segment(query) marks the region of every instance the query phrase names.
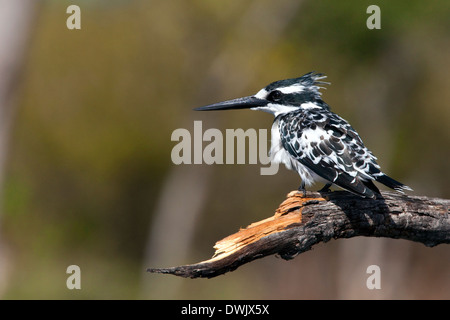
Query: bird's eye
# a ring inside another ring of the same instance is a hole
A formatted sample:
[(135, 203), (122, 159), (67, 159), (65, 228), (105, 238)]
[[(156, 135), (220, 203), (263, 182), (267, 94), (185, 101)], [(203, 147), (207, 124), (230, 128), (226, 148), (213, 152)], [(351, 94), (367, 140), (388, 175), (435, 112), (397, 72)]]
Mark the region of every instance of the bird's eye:
[(270, 101), (275, 101), (273, 102), (279, 101), (282, 97), (282, 93), (280, 91), (276, 90), (275, 90), (271, 92), (270, 93), (267, 98)]

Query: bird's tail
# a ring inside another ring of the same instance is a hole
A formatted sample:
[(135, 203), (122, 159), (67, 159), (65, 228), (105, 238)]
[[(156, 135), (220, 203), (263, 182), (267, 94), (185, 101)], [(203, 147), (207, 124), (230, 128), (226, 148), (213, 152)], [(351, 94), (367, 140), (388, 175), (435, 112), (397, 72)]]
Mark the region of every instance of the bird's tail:
[(412, 191), (413, 189), (408, 186), (404, 185), (404, 184), (399, 182), (384, 174), (380, 175), (375, 177), (376, 181), (377, 181), (387, 186), (388, 187), (393, 189), (401, 193), (404, 193), (405, 189), (406, 190)]

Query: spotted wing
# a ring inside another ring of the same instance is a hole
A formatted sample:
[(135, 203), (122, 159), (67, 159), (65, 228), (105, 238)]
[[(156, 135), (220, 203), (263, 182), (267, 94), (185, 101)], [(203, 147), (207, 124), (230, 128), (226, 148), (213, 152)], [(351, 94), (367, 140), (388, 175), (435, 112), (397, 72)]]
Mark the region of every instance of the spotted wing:
[(280, 135), (283, 146), (290, 154), (295, 159), (321, 177), (341, 187), (359, 195), (372, 198), (379, 192), (377, 188), (373, 183), (374, 175), (381, 174), (375, 156), (367, 149), (354, 129), (344, 119), (329, 111), (323, 110), (301, 110), (284, 115), (279, 124)]

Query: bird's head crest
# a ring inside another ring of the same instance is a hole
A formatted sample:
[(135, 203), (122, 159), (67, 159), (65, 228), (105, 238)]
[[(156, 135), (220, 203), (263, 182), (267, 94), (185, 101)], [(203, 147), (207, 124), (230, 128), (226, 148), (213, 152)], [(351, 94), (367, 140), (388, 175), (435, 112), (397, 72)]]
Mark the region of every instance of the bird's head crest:
[(328, 77), (322, 73), (310, 72), (300, 77), (283, 80), (276, 81), (272, 83), (265, 87), (265, 91), (270, 92), (274, 90), (278, 90), (284, 93), (298, 93), (302, 92), (309, 91), (315, 95), (315, 96), (320, 97), (321, 95), (320, 89), (324, 88), (323, 85), (327, 85), (331, 83), (323, 81), (319, 81)]

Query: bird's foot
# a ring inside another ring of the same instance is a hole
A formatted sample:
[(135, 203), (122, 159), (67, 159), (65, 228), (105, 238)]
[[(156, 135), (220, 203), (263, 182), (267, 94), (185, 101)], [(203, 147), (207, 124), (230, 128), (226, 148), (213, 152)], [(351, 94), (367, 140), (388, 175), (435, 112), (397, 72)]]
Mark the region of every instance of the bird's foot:
[(301, 192), (304, 198), (305, 196), (306, 198), (306, 190), (304, 186), (300, 186), (298, 189), (299, 194)]

